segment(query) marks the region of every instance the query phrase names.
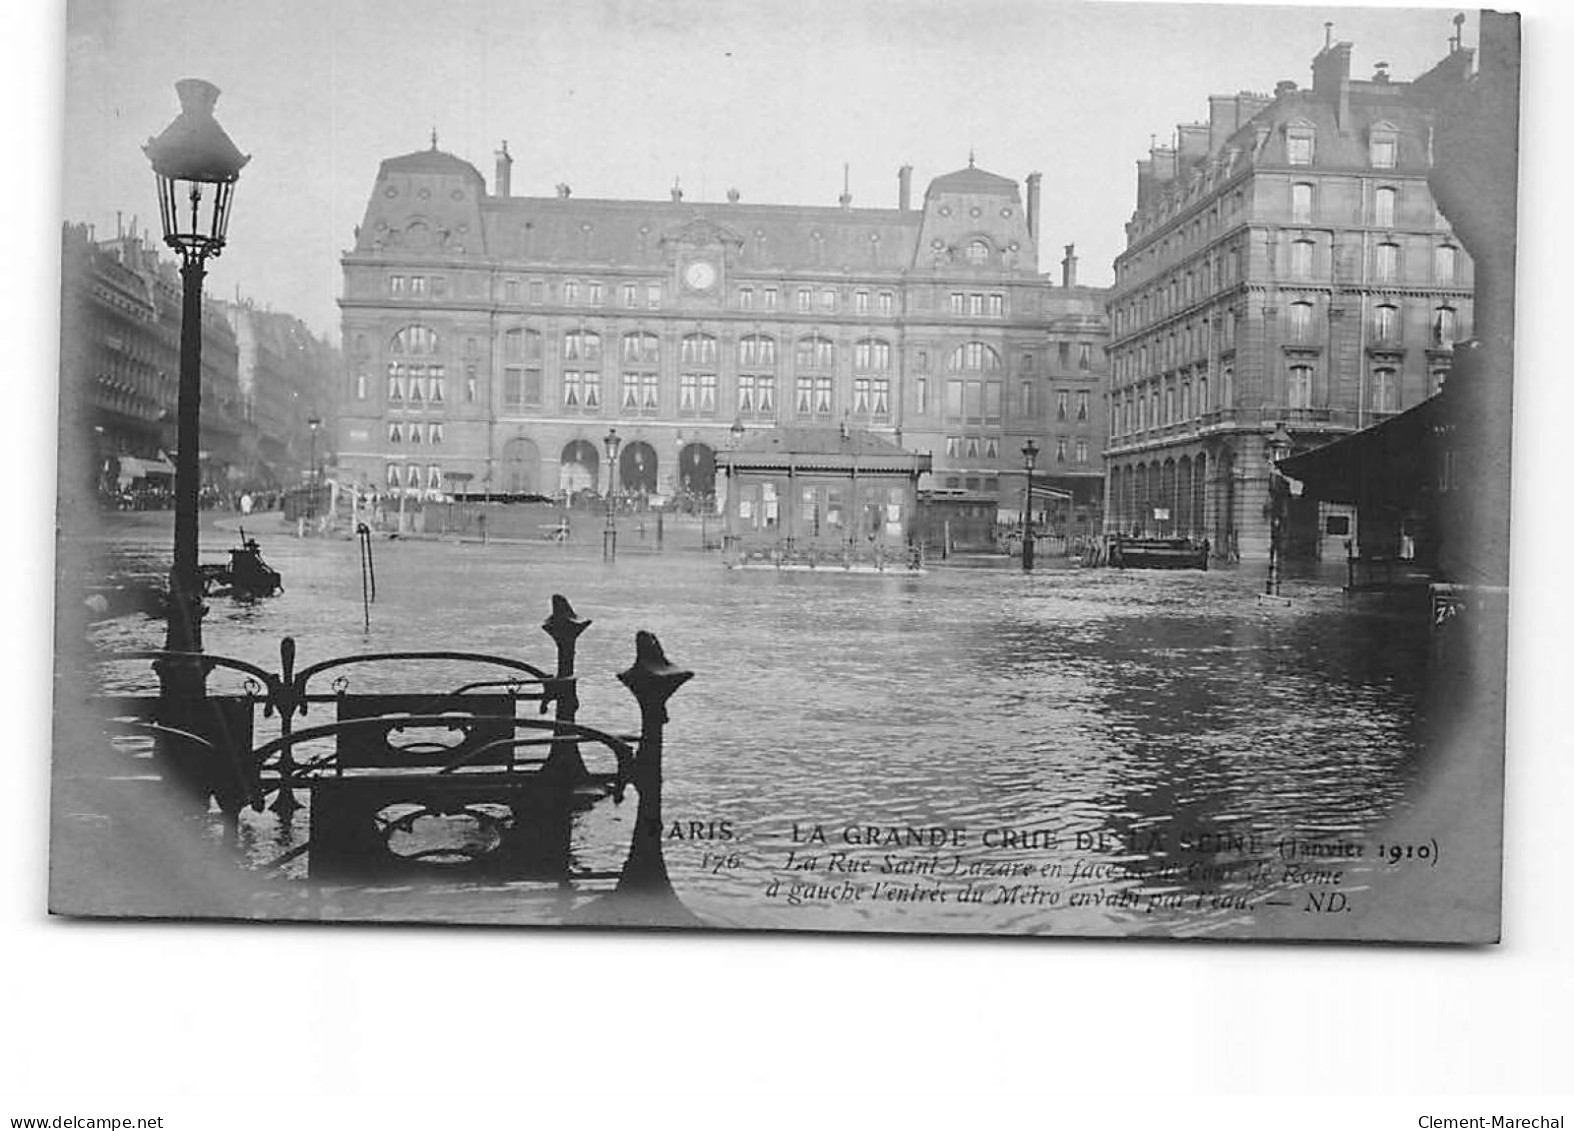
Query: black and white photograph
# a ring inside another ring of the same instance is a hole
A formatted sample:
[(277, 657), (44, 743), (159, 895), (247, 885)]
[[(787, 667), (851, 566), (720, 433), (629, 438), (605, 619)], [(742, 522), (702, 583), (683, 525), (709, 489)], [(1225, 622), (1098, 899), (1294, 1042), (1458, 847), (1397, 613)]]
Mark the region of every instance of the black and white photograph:
[(935, 0), (762, 3), (505, 0), (72, 0), (60, 5), (50, 233), (26, 286), (43, 294), (51, 430), (14, 471), (47, 486), (49, 641), (17, 657), (49, 704), (36, 735), (38, 914), (75, 954), (151, 933), (176, 967), (186, 929), (297, 957), (236, 962), (232, 986), (203, 966), (203, 992), (286, 1004), (321, 977), (312, 954), (372, 954), (412, 936), (467, 986), (482, 981), (462, 955), (534, 948), (573, 985), (613, 976), (570, 957), (729, 947), (824, 947), (876, 967), (885, 946), (1029, 964), (1228, 952), (1245, 965), (1412, 952), (1482, 966), (1513, 951), (1516, 773), (1557, 751), (1511, 691), (1557, 685), (1509, 648), (1540, 615), (1517, 584), (1526, 562), (1556, 570), (1559, 507), (1520, 464), (1550, 355), (1516, 339), (1546, 235), (1522, 221), (1524, 147), (1551, 144), (1551, 109), (1521, 92), (1539, 24), (1515, 12), (1441, 7)]
[[(885, 48), (911, 67), (866, 66), (880, 4), (817, 20), (790, 9), (499, 7), (483, 22), (420, 5), (335, 5), (290, 21), (179, 4), (180, 35), (110, 0), (70, 6), (61, 292), (58, 638), (50, 908), (67, 915), (929, 933), (1491, 942), (1498, 936), (1516, 228), (1519, 20), (1496, 12), (1001, 5), (1021, 44), (978, 68), (983, 11), (921, 5)], [(180, 70), (185, 36), (232, 45), (201, 77)], [(1075, 63), (1034, 73), (1029, 43), (1080, 41)], [(577, 73), (563, 45), (588, 37), (609, 65)], [(1144, 52), (1185, 82), (1131, 81)], [(438, 43), (407, 33), (428, 18), (452, 25)], [(250, 77), (288, 53), (288, 83)]]

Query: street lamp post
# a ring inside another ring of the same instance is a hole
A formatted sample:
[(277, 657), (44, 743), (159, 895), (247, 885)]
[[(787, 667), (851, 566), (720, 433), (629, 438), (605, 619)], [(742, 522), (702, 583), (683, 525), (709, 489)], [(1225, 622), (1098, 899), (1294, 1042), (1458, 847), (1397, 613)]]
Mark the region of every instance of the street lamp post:
[(1269, 558), (1265, 590), (1266, 595), (1280, 594), (1284, 529), (1290, 484), (1278, 467), (1279, 461), (1288, 457), (1293, 449), (1293, 439), (1280, 423), (1266, 440), (1267, 454), (1269, 462), (1268, 499), (1270, 527)]
[(175, 83), (182, 110), (177, 118), (143, 147), (155, 174), (164, 240), (179, 255), (183, 295), (177, 417), (174, 548), (170, 582), (166, 651), (186, 657), (167, 661), (159, 667), (161, 691), (166, 700), (201, 700), (205, 695), (205, 673), (200, 659), (202, 606), (198, 548), (198, 524), (202, 318), (202, 292), (206, 260), (222, 253), (234, 187), (247, 161), (212, 115), (219, 88), (201, 79), (185, 79)]
[(1039, 449), (1035, 441), (1030, 438), (1022, 447), (1026, 473), (1026, 485), (1024, 495), (1022, 566), (1024, 573), (1033, 570), (1035, 546), (1032, 523), (1032, 496), (1033, 474)]
[(307, 420), (310, 436), (310, 447), (308, 477), (309, 489), (307, 507), (308, 523), (314, 523), (316, 518), (315, 511), (319, 478), (316, 459), (316, 445), (318, 431), (321, 425), (321, 419), (314, 416)]
[(615, 560), (617, 533), (615, 523), (614, 507), (617, 485), (617, 458), (621, 442), (614, 428), (610, 428), (604, 440), (604, 449), (608, 467), (606, 513), (606, 524), (603, 536), (604, 560)]

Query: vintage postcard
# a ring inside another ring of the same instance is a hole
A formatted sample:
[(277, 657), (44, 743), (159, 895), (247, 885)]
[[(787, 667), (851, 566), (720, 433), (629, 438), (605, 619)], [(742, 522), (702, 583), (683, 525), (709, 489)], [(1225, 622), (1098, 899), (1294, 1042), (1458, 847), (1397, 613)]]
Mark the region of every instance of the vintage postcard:
[(1520, 27), (1493, 11), (914, 0), (794, 4), (72, 1), (68, 10), (63, 199), (57, 632), (50, 909), (63, 916), (705, 928), (752, 931), (1487, 943), (1500, 937)]

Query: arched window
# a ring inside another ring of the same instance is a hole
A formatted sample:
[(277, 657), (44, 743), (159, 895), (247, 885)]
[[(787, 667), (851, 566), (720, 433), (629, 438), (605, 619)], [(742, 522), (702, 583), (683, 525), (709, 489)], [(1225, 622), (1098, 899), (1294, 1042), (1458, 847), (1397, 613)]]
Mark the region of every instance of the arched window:
[(957, 346), (948, 357), (946, 367), (949, 372), (976, 371), (992, 372), (1001, 369), (1001, 356), (994, 348), (982, 342), (974, 341)]
[(680, 344), (680, 362), (684, 365), (703, 365), (714, 366), (717, 361), (717, 340), (715, 336), (703, 333), (692, 333), (684, 336)]
[(798, 369), (834, 369), (836, 364), (835, 345), (831, 340), (819, 335), (810, 335), (802, 338), (797, 342), (795, 352), (795, 364)]
[(599, 334), (589, 331), (570, 331), (563, 336), (563, 357), (565, 361), (599, 363), (601, 355), (601, 342)]
[(655, 365), (659, 360), (659, 338), (652, 332), (635, 331), (624, 335), (622, 339), (622, 361), (626, 364)]
[(403, 328), (394, 335), (390, 343), (390, 353), (397, 356), (431, 356), (439, 353), (439, 339), (435, 331), (423, 325), (413, 324)]
[(965, 257), (969, 263), (976, 266), (986, 264), (990, 256), (990, 248), (988, 243), (978, 238), (969, 242), (965, 250)]
[(874, 338), (866, 338), (854, 343), (854, 369), (860, 371), (870, 371), (883, 372), (890, 368), (890, 344), (882, 339)]

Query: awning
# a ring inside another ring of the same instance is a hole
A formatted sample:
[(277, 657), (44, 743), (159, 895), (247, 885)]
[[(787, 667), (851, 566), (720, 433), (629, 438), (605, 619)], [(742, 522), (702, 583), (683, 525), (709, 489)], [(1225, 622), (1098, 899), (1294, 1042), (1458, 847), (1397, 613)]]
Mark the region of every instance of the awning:
[(119, 456), (118, 460), (119, 466), (119, 482), (128, 483), (150, 477), (174, 477), (176, 468), (166, 460), (126, 456)]
[(1277, 467), (1288, 476), (1304, 482), (1310, 495), (1324, 501), (1354, 504), (1380, 502), (1388, 498), (1411, 499), (1419, 497), (1435, 474), (1432, 435), (1445, 402), (1442, 393), (1396, 416), (1318, 448), (1278, 461)]

